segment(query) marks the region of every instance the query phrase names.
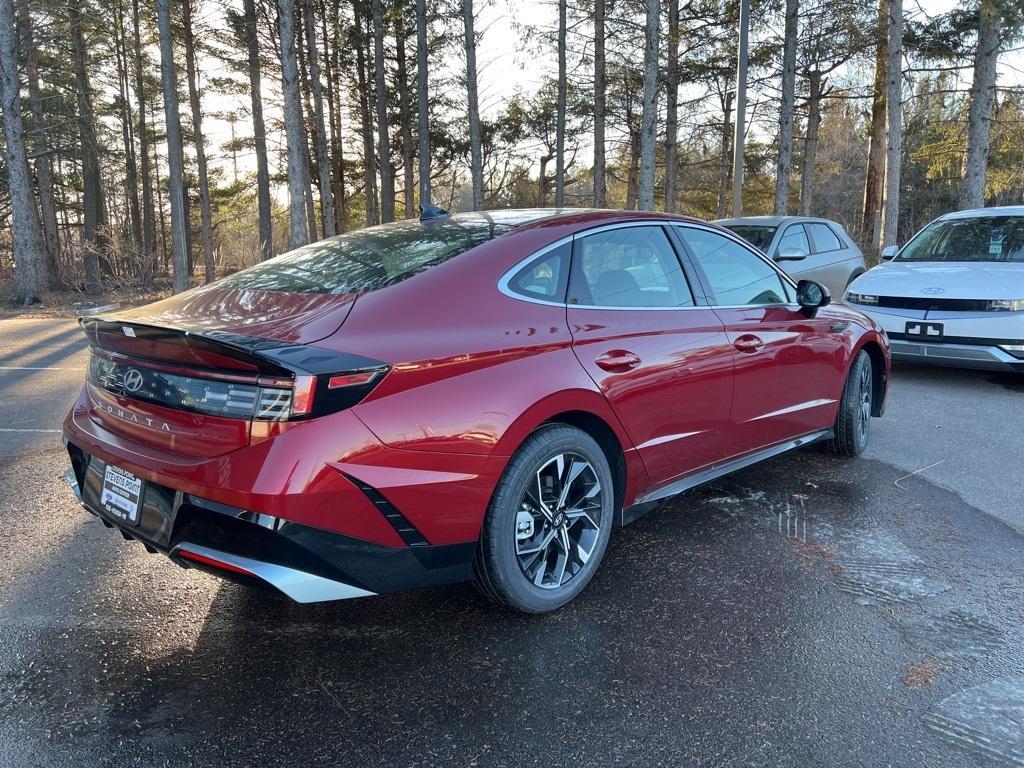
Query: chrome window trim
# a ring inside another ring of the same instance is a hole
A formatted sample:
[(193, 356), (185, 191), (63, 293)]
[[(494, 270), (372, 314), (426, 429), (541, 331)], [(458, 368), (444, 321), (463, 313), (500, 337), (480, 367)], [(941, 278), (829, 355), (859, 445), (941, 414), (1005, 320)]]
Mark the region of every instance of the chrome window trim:
[(497, 283), (499, 292), (513, 299), (524, 302), (549, 306), (587, 310), (640, 311), (660, 311), (705, 310), (711, 309), (706, 305), (699, 305), (675, 307), (647, 307), (603, 306), (570, 304), (566, 301), (561, 302), (545, 300), (527, 296), (512, 290), (509, 284), (518, 272), (536, 259), (541, 257), (550, 251), (567, 243), (571, 243), (577, 238), (621, 228), (634, 228), (640, 226), (655, 226), (664, 227), (675, 222), (669, 220), (640, 220), (600, 225), (563, 237), (525, 257), (504, 273)]
[(738, 236), (725, 229), (707, 226), (692, 222), (683, 222), (668, 219), (664, 220), (644, 220), (601, 225), (563, 237), (535, 251), (518, 262), (501, 276), (497, 284), (498, 291), (511, 299), (535, 304), (585, 310), (637, 311), (681, 311), (727, 309), (749, 309), (783, 307), (799, 309), (799, 303), (792, 302), (761, 304), (727, 305), (714, 304), (677, 307), (640, 307), (584, 305), (538, 299), (515, 292), (509, 287), (509, 283), (521, 269), (550, 251), (580, 237), (615, 229), (641, 226), (682, 227), (707, 231), (727, 237), (759, 258), (768, 265), (796, 292), (796, 283), (769, 258)]

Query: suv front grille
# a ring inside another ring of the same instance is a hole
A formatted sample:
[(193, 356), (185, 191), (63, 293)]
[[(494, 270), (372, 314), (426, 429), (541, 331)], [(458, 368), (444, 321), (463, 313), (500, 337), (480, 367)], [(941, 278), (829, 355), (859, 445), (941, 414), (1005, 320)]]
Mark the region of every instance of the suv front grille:
[(911, 309), (930, 311), (987, 311), (989, 300), (963, 299), (949, 299), (929, 297), (925, 298), (880, 296), (878, 298), (878, 306), (883, 307)]

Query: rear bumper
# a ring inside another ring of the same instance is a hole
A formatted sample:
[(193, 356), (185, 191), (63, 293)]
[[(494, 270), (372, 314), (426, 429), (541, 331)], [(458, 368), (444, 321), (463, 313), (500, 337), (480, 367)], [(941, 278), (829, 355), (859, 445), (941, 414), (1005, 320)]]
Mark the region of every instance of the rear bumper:
[(243, 584), (271, 587), (301, 603), (352, 598), (471, 579), (475, 543), (390, 547), (276, 517), (242, 510), (148, 482), (144, 486), (143, 508), (136, 526), (104, 512), (96, 502), (105, 463), (71, 443), (67, 444), (73, 467), (65, 476), (85, 509), (108, 526), (119, 530), (124, 538), (141, 542), (149, 552), (162, 552), (183, 567), (196, 567)]

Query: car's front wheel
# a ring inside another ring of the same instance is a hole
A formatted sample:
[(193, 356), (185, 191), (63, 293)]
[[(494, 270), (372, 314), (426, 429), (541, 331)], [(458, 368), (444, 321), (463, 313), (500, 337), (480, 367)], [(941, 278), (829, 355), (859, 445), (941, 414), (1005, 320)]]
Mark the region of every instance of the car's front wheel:
[(613, 521), (615, 497), (612, 473), (602, 448), (586, 433), (569, 425), (555, 424), (542, 427), (527, 439), (512, 458), (497, 487), (484, 522), (474, 567), (475, 581), (483, 593), (503, 605), (526, 613), (541, 613), (557, 609), (574, 598), (588, 584), (604, 555)]
[(867, 445), (870, 421), (873, 408), (873, 368), (870, 356), (865, 350), (861, 350), (856, 357), (849, 371), (840, 402), (838, 415), (834, 428), (834, 437), (830, 442), (831, 449), (837, 455), (849, 457), (861, 454)]

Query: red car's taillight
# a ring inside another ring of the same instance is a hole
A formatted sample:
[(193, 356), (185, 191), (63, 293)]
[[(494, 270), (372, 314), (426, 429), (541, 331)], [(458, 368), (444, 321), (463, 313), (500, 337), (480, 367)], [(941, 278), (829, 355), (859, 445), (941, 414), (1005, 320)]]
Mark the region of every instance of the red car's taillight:
[(388, 371), (389, 366), (362, 358), (360, 362), (373, 364), (359, 369), (318, 374), (296, 373), (290, 378), (249, 375), (189, 368), (93, 350), (88, 377), (92, 384), (120, 396), (141, 400), (177, 410), (184, 410), (214, 416), (261, 421), (284, 421), (314, 417), (352, 407), (368, 395)]

